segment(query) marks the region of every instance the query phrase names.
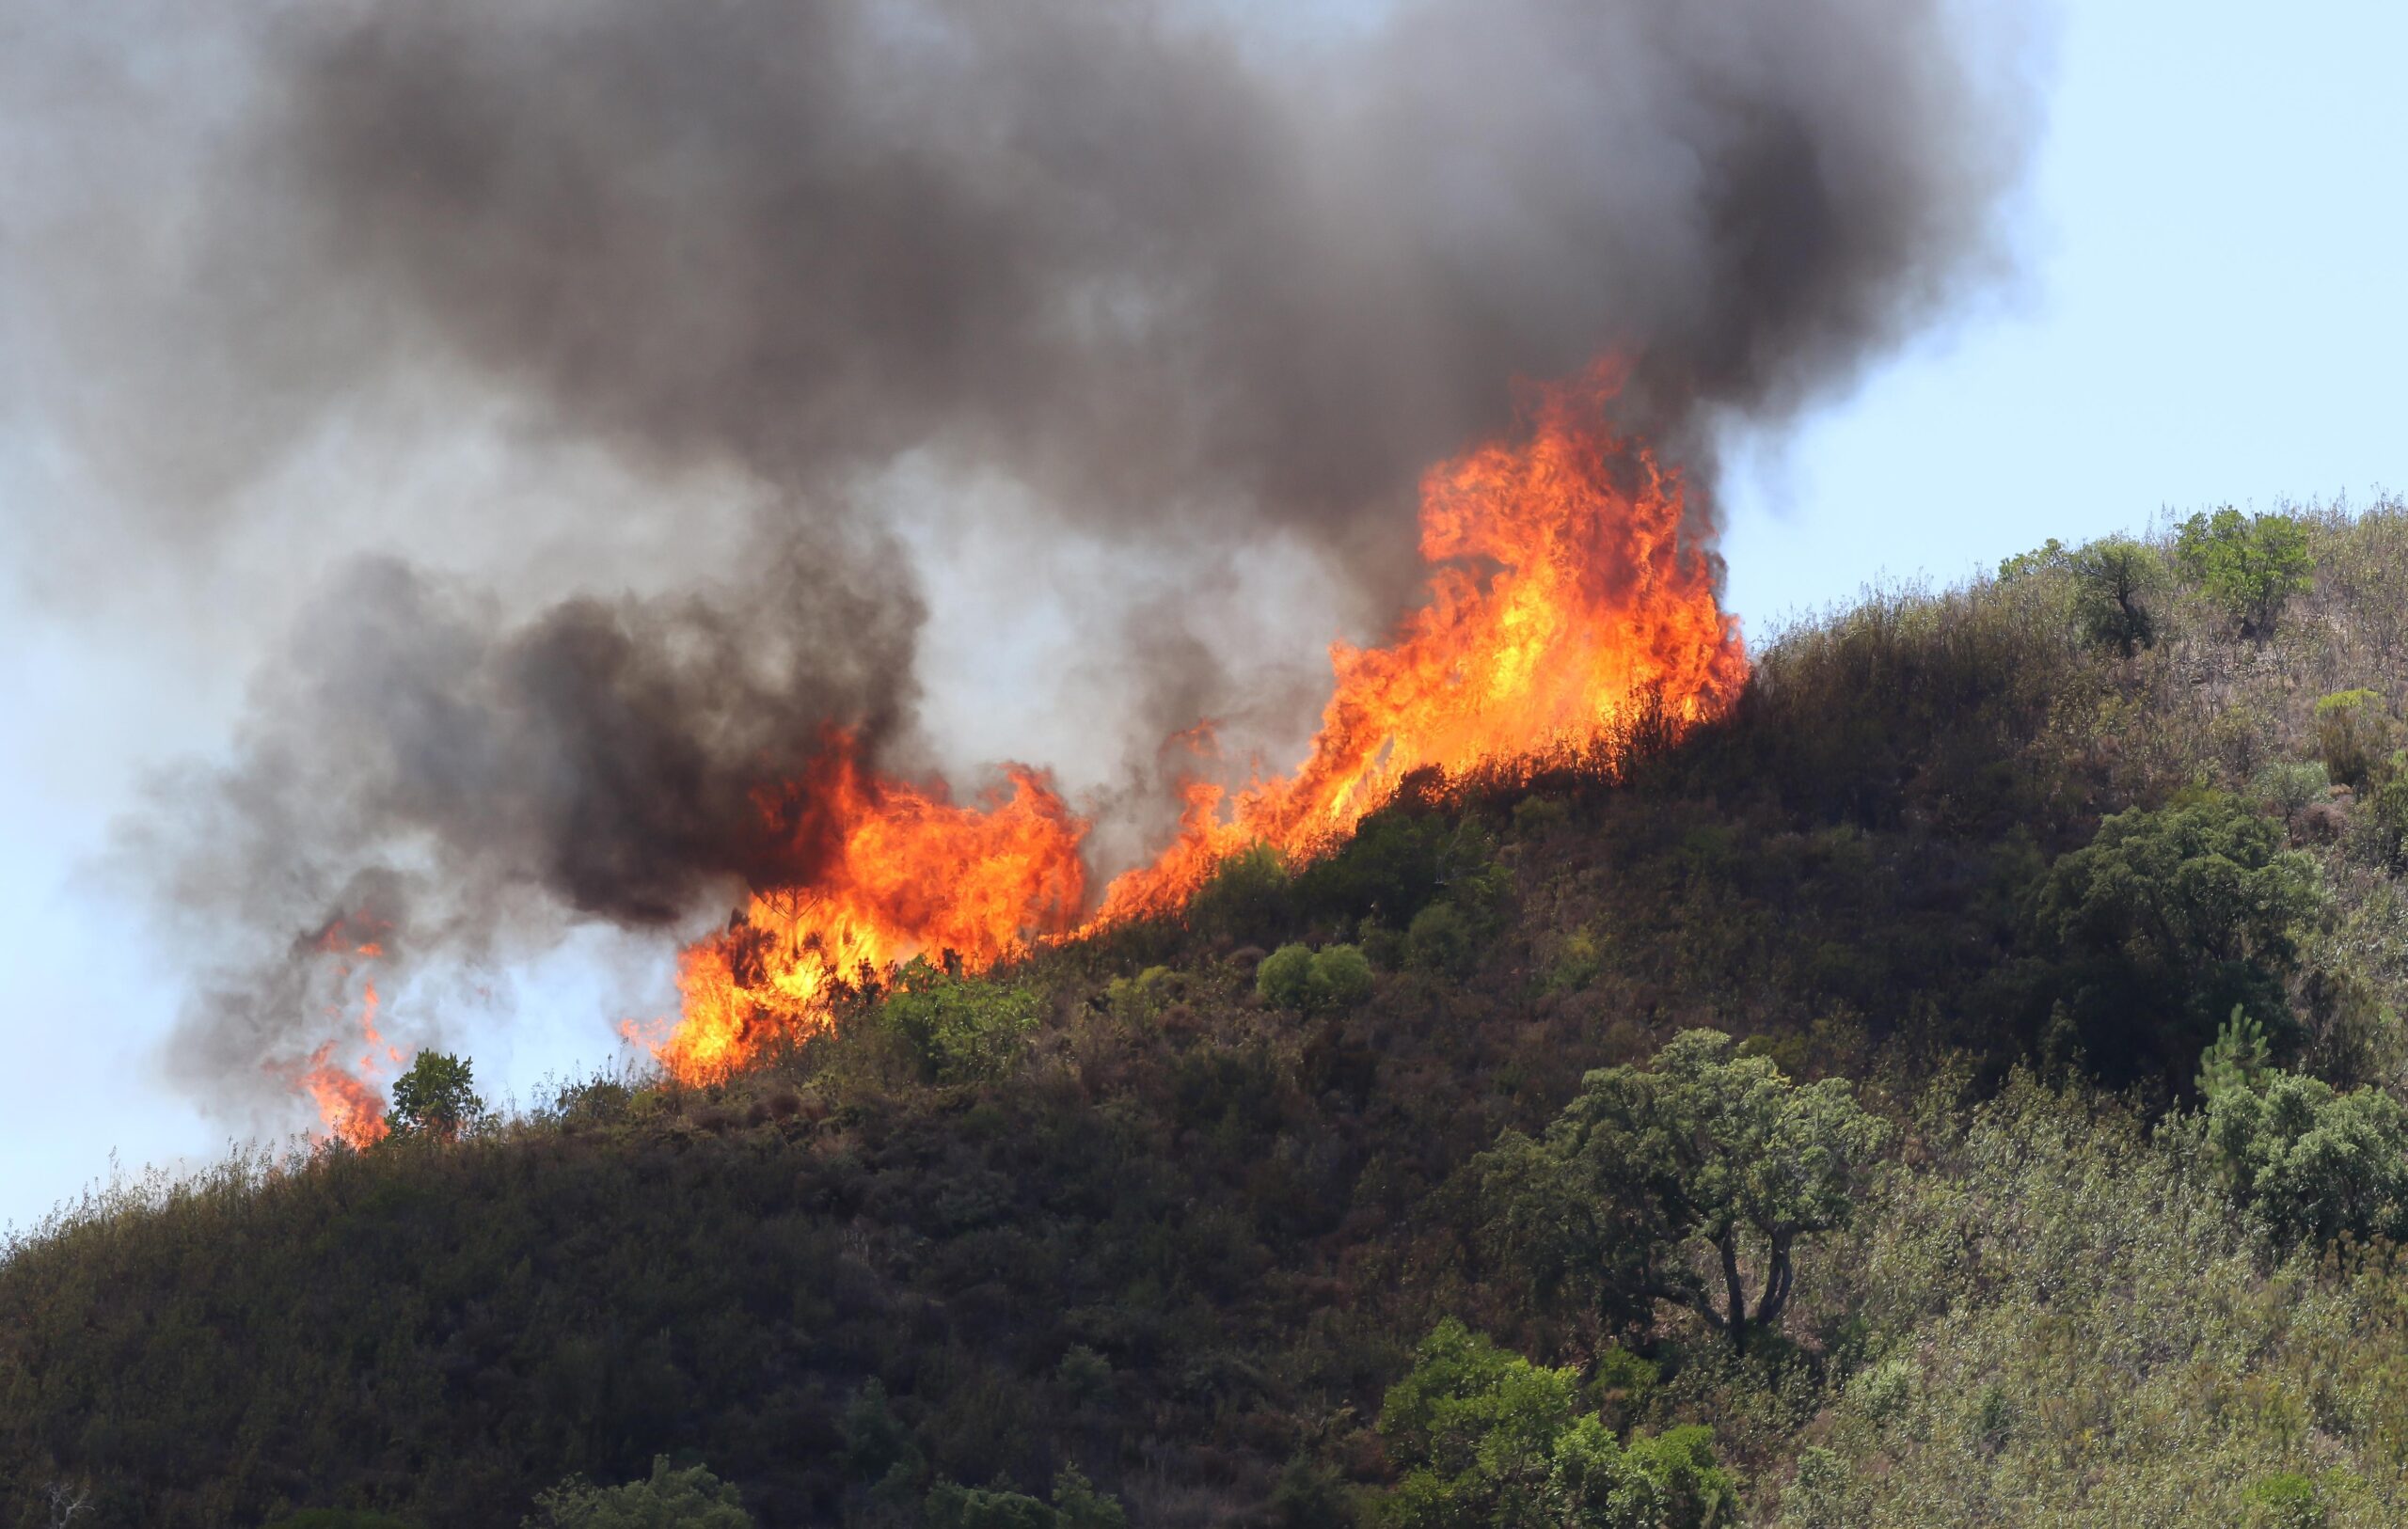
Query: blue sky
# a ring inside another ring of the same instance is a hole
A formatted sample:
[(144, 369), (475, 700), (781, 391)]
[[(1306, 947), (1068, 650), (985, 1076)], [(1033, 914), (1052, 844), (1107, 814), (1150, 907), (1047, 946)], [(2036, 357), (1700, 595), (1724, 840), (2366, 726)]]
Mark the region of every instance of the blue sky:
[[(2408, 123), (2397, 89), (2408, 57), (2408, 8), (2339, 0), (2278, 8), (2166, 0), (2075, 0), (2062, 8), (2046, 136), (2024, 209), (2020, 277), (2000, 296), (1927, 336), (1781, 438), (1755, 443), (1729, 497), (1729, 600), (1753, 632), (1847, 599), (1877, 577), (1954, 580), (2052, 536), (2075, 540), (2223, 502), (2272, 505), (2408, 489)], [(222, 1148), (225, 1135), (156, 1078), (155, 1048), (177, 998), (136, 925), (85, 873), (145, 767), (221, 742), (241, 688), (246, 654), (173, 642), (102, 644), (40, 608), (0, 609), (0, 1222), (24, 1225), (120, 1163), (193, 1162)], [(547, 1073), (573, 1072), (615, 1056), (613, 966), (574, 951), (521, 985), (522, 1017), (467, 1040), (481, 1076), (527, 1096)], [(29, 505), (52, 489), (42, 463), (0, 456), (0, 505)]]
[(2023, 276), (1999, 307), (1926, 339), (1798, 431), (1765, 481), (1739, 487), (1726, 542), (1732, 604), (1758, 629), (1781, 613), (1843, 600), (1878, 574), (1952, 580), (2038, 542), (2144, 526), (2158, 510), (2369, 497), (2408, 486), (2408, 138), (2398, 86), (2408, 60), (2408, 8), (2339, 0), (2278, 7), (2132, 0), (2082, 0), (2064, 8), (2047, 138), (2032, 189)]

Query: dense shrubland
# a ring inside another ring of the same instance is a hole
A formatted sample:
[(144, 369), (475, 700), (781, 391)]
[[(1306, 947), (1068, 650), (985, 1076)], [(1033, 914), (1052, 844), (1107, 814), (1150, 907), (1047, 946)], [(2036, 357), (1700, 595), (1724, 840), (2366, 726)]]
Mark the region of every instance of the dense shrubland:
[(484, 1113), (465, 1072), (421, 1058), (388, 1143), (299, 1160), (244, 1155), (196, 1179), (121, 1184), (17, 1240), (0, 1267), (0, 1523), (45, 1524), (79, 1498), (95, 1522), (356, 1524), (1341, 1525), (2386, 1524), (2408, 1521), (2408, 511), (2204, 518), (2151, 538), (2039, 549), (1965, 589), (1887, 591), (1776, 636), (1734, 716), (1670, 748), (1650, 742), (1466, 782), (1417, 781), (1334, 857), (1299, 868), (1260, 851), (1234, 859), (1181, 919), (1128, 928), (973, 979), (924, 962), (848, 999), (836, 1030), (714, 1089), (596, 1078), (515, 1116)]

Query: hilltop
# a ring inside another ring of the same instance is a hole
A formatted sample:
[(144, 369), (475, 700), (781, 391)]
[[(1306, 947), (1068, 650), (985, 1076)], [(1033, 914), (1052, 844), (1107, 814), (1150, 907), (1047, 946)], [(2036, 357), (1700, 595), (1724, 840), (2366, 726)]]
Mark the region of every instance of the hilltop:
[[(54, 1485), (104, 1523), (515, 1524), (572, 1473), (607, 1485), (704, 1464), (761, 1524), (1886, 1523), (2117, 1521), (2385, 1524), (2408, 1518), (2408, 505), (2363, 512), (2208, 518), (2147, 540), (2042, 548), (1964, 588), (1892, 590), (1773, 636), (1727, 717), (1675, 738), (1645, 728), (1577, 760), (1409, 786), (1324, 861), (1237, 855), (1186, 909), (966, 977), (924, 963), (845, 1001), (835, 1029), (709, 1087), (594, 1079), (522, 1115), (293, 1160), (242, 1156), (194, 1180), (139, 1183), (64, 1209), (0, 1263), (0, 1523), (51, 1523)], [(1760, 1170), (1787, 1241), (1734, 1234), (1749, 1301), (1779, 1309), (1752, 1336), (1720, 1330), (1702, 1175)], [(1676, 1119), (1735, 1152), (1703, 1167), (1629, 1123)]]

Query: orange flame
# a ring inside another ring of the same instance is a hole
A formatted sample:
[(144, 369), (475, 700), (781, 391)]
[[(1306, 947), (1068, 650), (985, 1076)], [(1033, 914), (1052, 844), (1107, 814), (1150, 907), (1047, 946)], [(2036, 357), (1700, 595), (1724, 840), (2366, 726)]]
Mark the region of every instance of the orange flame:
[(1009, 796), (995, 793), (981, 806), (955, 805), (941, 783), (920, 789), (879, 778), (861, 765), (852, 734), (836, 733), (809, 779), (768, 810), (800, 812), (805, 825), (793, 830), (799, 855), (823, 845), (818, 870), (808, 884), (758, 891), (728, 929), (686, 950), (679, 964), (682, 1019), (657, 1054), (673, 1074), (691, 1080), (720, 1076), (750, 1056), (766, 1033), (805, 1032), (823, 1023), (832, 984), (864, 970), (876, 971), (926, 952), (947, 953), (974, 970), (991, 965), (1036, 935), (1058, 932), (1072, 924), (1085, 902), (1085, 874), (1077, 850), (1086, 826), (1069, 812), (1041, 772), (1012, 765)]
[[(1116, 879), (1084, 930), (1177, 909), (1228, 856), (1260, 842), (1296, 861), (1327, 851), (1417, 768), (1459, 773), (1486, 763), (1571, 750), (1655, 707), (1677, 730), (1719, 714), (1740, 691), (1749, 668), (1735, 621), (1719, 608), (1716, 560), (1687, 538), (1682, 481), (1642, 445), (1613, 434), (1603, 422), (1619, 373), (1602, 365), (1577, 382), (1534, 390), (1526, 441), (1489, 445), (1433, 469), (1422, 481), (1420, 553), (1430, 565), (1429, 598), (1382, 648), (1332, 647), (1335, 689), (1308, 757), (1291, 778), (1257, 780), (1233, 796), (1200, 779), (1185, 784), (1181, 832), (1155, 861)], [(952, 805), (941, 788), (913, 789), (867, 774), (841, 733), (788, 807), (810, 802), (834, 849), (804, 883), (759, 892), (730, 928), (686, 950), (680, 963), (681, 1020), (656, 1054), (674, 1076), (699, 1081), (741, 1065), (768, 1035), (805, 1033), (825, 1024), (832, 983), (930, 952), (949, 952), (972, 970), (1074, 925), (1085, 885), (1077, 851), (1085, 829), (1038, 773), (1015, 767), (1010, 796), (975, 808)]]
[(1410, 773), (1427, 767), (1454, 775), (1491, 760), (1542, 755), (1576, 747), (1657, 703), (1681, 729), (1720, 712), (1742, 686), (1749, 670), (1735, 622), (1718, 607), (1714, 560), (1683, 541), (1685, 509), (1680, 481), (1640, 445), (1613, 436), (1600, 423), (1616, 379), (1603, 367), (1579, 384), (1539, 390), (1527, 443), (1490, 445), (1434, 469), (1423, 480), (1420, 554), (1432, 567), (1429, 602), (1409, 616), (1389, 646), (1367, 650), (1333, 644), (1336, 688), (1308, 758), (1292, 778), (1253, 783), (1224, 812), (1219, 788), (1192, 782), (1180, 837), (1154, 864), (1122, 875), (1106, 891), (1098, 924), (1178, 908), (1229, 855), (1261, 842), (1291, 859), (1310, 859), (1342, 839)]
[(383, 1096), (374, 1087), (328, 1062), (334, 1044), (330, 1042), (321, 1046), (311, 1056), (309, 1067), (299, 1080), (316, 1102), (327, 1138), (341, 1141), (355, 1149), (365, 1149), (389, 1135)]
[[(364, 983), (359, 1025), (367, 1048), (358, 1059), (356, 1075), (331, 1062), (335, 1042), (322, 1044), (291, 1078), (296, 1091), (307, 1092), (318, 1107), (325, 1141), (341, 1141), (355, 1149), (364, 1149), (389, 1135), (382, 1093), (370, 1081), (380, 1069), (376, 1052), (381, 1047), (388, 1061), (399, 1063), (401, 1050), (386, 1042), (375, 1025), (380, 998), (373, 981)], [(338, 920), (314, 941), (317, 952), (339, 957), (355, 954), (368, 961), (383, 955), (383, 946), (371, 940), (353, 944), (344, 920)], [(337, 980), (348, 980), (353, 970), (347, 961), (337, 961)]]

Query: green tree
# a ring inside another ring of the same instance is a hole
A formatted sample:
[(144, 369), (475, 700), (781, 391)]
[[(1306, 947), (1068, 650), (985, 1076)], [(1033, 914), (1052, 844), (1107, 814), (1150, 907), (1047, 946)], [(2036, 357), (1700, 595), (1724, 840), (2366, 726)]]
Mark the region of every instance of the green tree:
[(597, 1488), (580, 1476), (573, 1476), (536, 1498), (535, 1513), (524, 1521), (525, 1529), (752, 1529), (753, 1521), (736, 1488), (718, 1479), (702, 1465), (673, 1470), (666, 1456), (655, 1457), (650, 1478), (614, 1488)]
[(1797, 1086), (1768, 1058), (1733, 1054), (1730, 1036), (1694, 1029), (1672, 1039), (1647, 1068), (1623, 1066), (1589, 1072), (1580, 1094), (1536, 1143), (1511, 1131), (1474, 1165), (1489, 1215), (1490, 1237), (1544, 1289), (1577, 1281), (1610, 1312), (1637, 1302), (1667, 1301), (1687, 1307), (1743, 1350), (1755, 1329), (1778, 1322), (1794, 1291), (1794, 1252), (1799, 1239), (1846, 1225), (1854, 1210), (1854, 1183), (1887, 1133), (1883, 1124), (1859, 1108), (1844, 1080)]
[(395, 1081), (388, 1119), (396, 1132), (452, 1141), (484, 1115), (485, 1104), (473, 1089), (472, 1065), (467, 1059), (430, 1049), (419, 1052), (410, 1068)]
[(2237, 623), (2241, 636), (2262, 642), (2271, 637), (2282, 609), (2291, 595), (2312, 588), (2313, 560), (2305, 528), (2290, 515), (2243, 513), (2226, 506), (2210, 514), (2194, 514), (2178, 528), (2175, 557), (2185, 572), (2199, 582), (2206, 595)]
[(2236, 1201), (2261, 1218), (2281, 1242), (2328, 1244), (2347, 1234), (2361, 1239), (2408, 1237), (2408, 1110), (2380, 1089), (2361, 1088), (2342, 1095), (2315, 1078), (2277, 1070), (2219, 1087), (2209, 1098), (2206, 1135)]
[(1414, 1368), (1386, 1393), (1378, 1429), (1408, 1471), (1390, 1503), (1393, 1522), (1416, 1528), (1458, 1524), (1534, 1525), (1545, 1521), (1556, 1443), (1577, 1414), (1577, 1371), (1537, 1366), (1449, 1318), (1418, 1347)]
[(1074, 1464), (1067, 1464), (1056, 1476), (1051, 1495), (1060, 1529), (1126, 1529), (1126, 1513), (1117, 1500), (1098, 1491)]
[(2200, 795), (2160, 810), (2135, 809), (2105, 818), (2090, 843), (2058, 858), (2030, 905), (2034, 936), (2049, 958), (2036, 1003), (2061, 1005), (2065, 1024), (2099, 1075), (2119, 1084), (2152, 1077), (2173, 1087), (2189, 1080), (2187, 1070), (2237, 1004), (2262, 1021), (2279, 1041), (2292, 1023), (2283, 980), (2297, 961), (2293, 929), (2321, 911), (2323, 897), (2314, 864), (2305, 854), (2284, 850), (2281, 826), (2223, 795)]
[(2095, 644), (2115, 647), (2126, 659), (2156, 643), (2158, 621), (2146, 600), (2166, 582), (2165, 570), (2157, 554), (2148, 546), (2126, 537), (2112, 537), (2089, 544), (2070, 558), (2068, 564), (2074, 578), (2074, 613), (2086, 639)]
[(2210, 1098), (2229, 1089), (2253, 1085), (2268, 1067), (2270, 1053), (2262, 1026), (2236, 1005), (2213, 1042), (2202, 1054), (2194, 1086), (2203, 1098)]
[(2052, 537), (2040, 547), (2002, 560), (1998, 573), (2000, 583), (2010, 583), (2034, 575), (2065, 568), (2070, 563), (2073, 555), (2059, 539)]

